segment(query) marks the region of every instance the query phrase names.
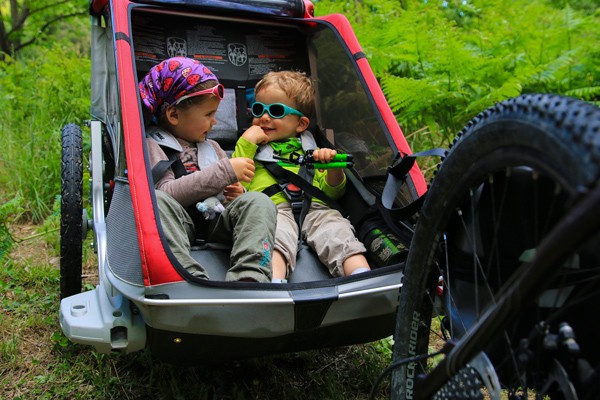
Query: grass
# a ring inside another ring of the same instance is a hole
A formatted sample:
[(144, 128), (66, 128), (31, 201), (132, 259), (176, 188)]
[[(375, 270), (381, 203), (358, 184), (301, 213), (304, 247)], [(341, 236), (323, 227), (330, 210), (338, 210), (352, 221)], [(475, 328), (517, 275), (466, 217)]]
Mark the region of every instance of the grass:
[(10, 213), (22, 220), (30, 220), (41, 224), (52, 211), (52, 206), (55, 196), (60, 193), (61, 128), (68, 123), (83, 125), (83, 121), (89, 117), (90, 101), (90, 62), (87, 52), (56, 43), (48, 48), (40, 48), (35, 55), (0, 64), (0, 136), (4, 140), (0, 157), (0, 186), (4, 189), (0, 193), (0, 204), (11, 202), (13, 208), (20, 207), (20, 213), (14, 210)]
[[(367, 399), (373, 383), (391, 359), (391, 343), (389, 339), (367, 344), (274, 356), (227, 363), (215, 366), (180, 367), (163, 363), (154, 359), (146, 352), (107, 355), (96, 353), (91, 347), (73, 344), (63, 335), (58, 323), (59, 291), (59, 258), (57, 254), (57, 232), (48, 226), (25, 224), (8, 224), (0, 223), (9, 230), (10, 236), (0, 236), (0, 241), (6, 244), (8, 251), (0, 261), (0, 399), (256, 399)], [(84, 267), (85, 287), (92, 287), (96, 278), (93, 254), (88, 254), (88, 263)], [(389, 386), (386, 381), (381, 387), (377, 398), (388, 398)]]

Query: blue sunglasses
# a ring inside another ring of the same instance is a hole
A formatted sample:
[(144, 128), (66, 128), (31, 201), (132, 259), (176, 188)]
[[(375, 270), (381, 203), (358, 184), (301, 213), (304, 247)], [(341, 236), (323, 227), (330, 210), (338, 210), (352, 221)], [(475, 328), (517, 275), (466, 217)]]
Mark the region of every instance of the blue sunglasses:
[(281, 103), (264, 104), (260, 102), (255, 102), (252, 106), (251, 110), (253, 117), (259, 118), (266, 112), (273, 118), (278, 119), (282, 118), (290, 114), (302, 116), (305, 115), (301, 112)]

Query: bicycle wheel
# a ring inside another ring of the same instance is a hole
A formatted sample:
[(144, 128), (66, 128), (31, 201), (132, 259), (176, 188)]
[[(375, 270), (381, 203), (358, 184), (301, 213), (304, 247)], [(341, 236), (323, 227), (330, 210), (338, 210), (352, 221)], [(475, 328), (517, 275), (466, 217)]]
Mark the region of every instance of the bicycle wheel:
[[(432, 182), (416, 226), (405, 269), (396, 323), (394, 353), (394, 361), (434, 352), (450, 340), (457, 340), (467, 334), (506, 282), (518, 278), (520, 269), (525, 268), (540, 241), (553, 227), (582, 190), (597, 181), (600, 163), (600, 109), (578, 100), (552, 95), (525, 95), (498, 104), (482, 113), (469, 123), (455, 140)], [(509, 324), (483, 348), (477, 361), (461, 372), (466, 378), (460, 377), (437, 393), (437, 398), (483, 398), (483, 393), (492, 398), (497, 393), (491, 381), (500, 383), (503, 398), (570, 398), (590, 383), (576, 376), (587, 362), (597, 363), (599, 351), (582, 309), (600, 302), (592, 287), (598, 285), (599, 245), (597, 237), (594, 244), (577, 250), (569, 262), (561, 267), (551, 285), (537, 297), (522, 294), (523, 302)], [(423, 374), (436, 363), (435, 357), (424, 361), (403, 362), (392, 374), (392, 399), (412, 399), (419, 374)], [(568, 328), (575, 332), (581, 353), (574, 355), (565, 350), (560, 331)], [(549, 349), (548, 342), (554, 339), (557, 347)]]
[(74, 124), (68, 124), (62, 130), (61, 202), (60, 237), (60, 299), (64, 298), (81, 292), (82, 266), (83, 222), (83, 202), (82, 198), (83, 186), (83, 148), (82, 133), (80, 127)]

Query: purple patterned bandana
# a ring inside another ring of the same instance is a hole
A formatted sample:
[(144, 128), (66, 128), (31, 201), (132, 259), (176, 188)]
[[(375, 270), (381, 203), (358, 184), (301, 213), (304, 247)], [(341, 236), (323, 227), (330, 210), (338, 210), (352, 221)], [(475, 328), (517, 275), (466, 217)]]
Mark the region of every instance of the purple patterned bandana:
[(142, 101), (148, 110), (155, 116), (159, 116), (162, 111), (171, 104), (175, 103), (178, 98), (191, 93), (191, 89), (198, 84), (212, 79), (218, 83), (218, 79), (208, 68), (198, 61), (184, 57), (174, 57), (165, 60), (150, 69), (150, 70), (139, 84), (139, 90)]

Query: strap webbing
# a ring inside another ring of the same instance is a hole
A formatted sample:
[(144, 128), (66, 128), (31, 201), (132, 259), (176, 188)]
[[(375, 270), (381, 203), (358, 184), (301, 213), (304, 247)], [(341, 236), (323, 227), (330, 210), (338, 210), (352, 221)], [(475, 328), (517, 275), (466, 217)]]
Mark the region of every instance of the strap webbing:
[[(300, 229), (299, 242), (301, 242), (301, 229), (304, 220), (310, 208), (313, 196), (305, 191), (301, 209), (300, 214), (298, 217), (297, 222)], [(314, 179), (314, 170), (308, 171), (306, 164), (300, 167), (297, 177), (301, 179), (305, 182), (312, 188), (316, 188), (312, 183)], [(325, 197), (329, 198), (329, 197), (322, 193)], [(321, 192), (319, 188), (319, 192)]]
[(167, 160), (162, 160), (155, 164), (151, 171), (152, 173), (153, 183), (156, 184), (163, 176), (168, 169), (172, 168), (176, 178), (188, 174), (179, 157), (179, 152), (169, 148), (162, 147), (163, 151), (167, 154), (168, 158)]
[(268, 187), (262, 191), (265, 194), (269, 197), (270, 197), (274, 195), (279, 192), (282, 192), (283, 190), (281, 186), (277, 183)]
[(447, 149), (441, 148), (434, 148), (428, 150), (403, 156), (399, 163), (390, 168), (389, 168), (388, 172), (397, 177), (400, 178), (404, 177), (410, 170), (413, 166), (415, 162), (417, 157), (431, 156), (435, 156), (444, 157), (446, 153)]
[(397, 164), (388, 169), (388, 178), (381, 197), (381, 211), (384, 216), (393, 220), (400, 220), (409, 218), (419, 211), (424, 201), (426, 193), (409, 204), (403, 207), (397, 208), (392, 207), (397, 194), (404, 183), (407, 175), (414, 164), (417, 157), (432, 156), (444, 157), (448, 149), (440, 148), (434, 148), (428, 150), (404, 156)]
[[(335, 209), (341, 212), (342, 210), (341, 206), (334, 200), (327, 196), (324, 192), (302, 177), (282, 167), (276, 163), (271, 163), (263, 162), (263, 164), (268, 171), (280, 182), (290, 182), (294, 184), (304, 191), (304, 193), (316, 198), (324, 202), (330, 207)], [(264, 190), (274, 190), (272, 186)]]
[(382, 213), (385, 218), (386, 214), (392, 221), (405, 220), (409, 218), (418, 212), (421, 208), (425, 199), (427, 192), (409, 204), (403, 207), (397, 208), (391, 208), (382, 207)]

